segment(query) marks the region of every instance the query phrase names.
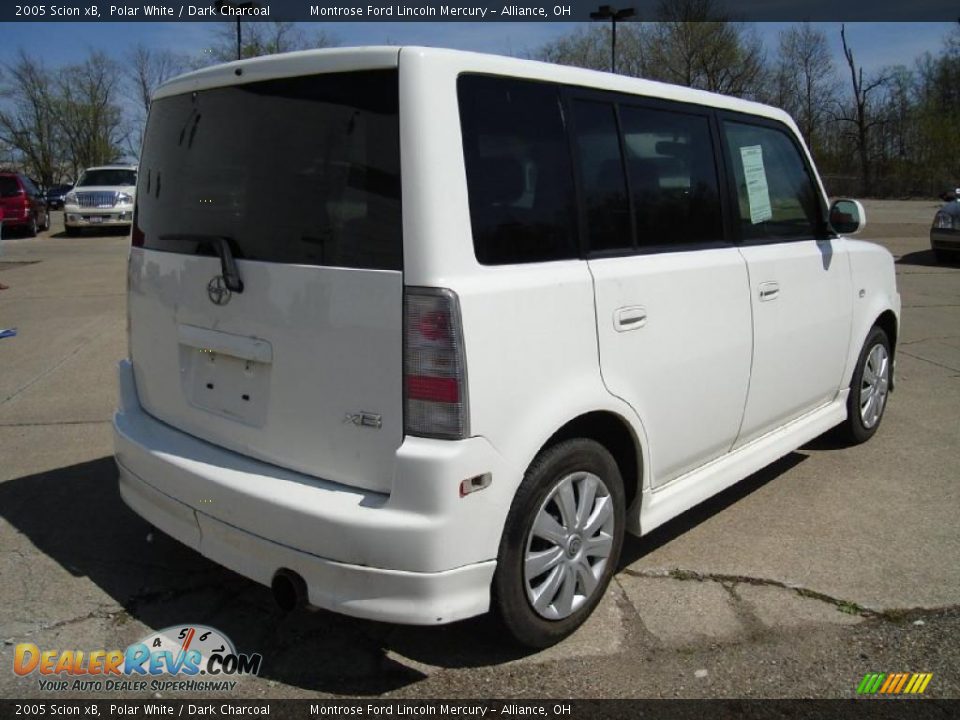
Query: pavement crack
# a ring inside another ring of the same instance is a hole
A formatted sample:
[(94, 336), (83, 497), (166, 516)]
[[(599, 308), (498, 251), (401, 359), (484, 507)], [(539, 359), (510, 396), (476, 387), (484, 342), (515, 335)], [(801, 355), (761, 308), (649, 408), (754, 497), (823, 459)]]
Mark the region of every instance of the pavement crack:
[(57, 629), (73, 625), (93, 619), (112, 620), (126, 612), (125, 608), (119, 607), (112, 610), (105, 610), (101, 609), (92, 611), (86, 614), (49, 624), (41, 626), (40, 630), (45, 631)]
[(717, 573), (705, 573), (677, 568), (666, 570), (637, 570), (626, 568), (622, 572), (637, 578), (668, 579), (683, 581), (710, 582), (720, 583), (729, 593), (733, 594), (737, 585), (742, 584), (767, 587), (774, 587), (792, 592), (802, 597), (816, 600), (835, 606), (838, 611), (868, 619), (878, 619), (899, 624), (917, 619), (960, 610), (960, 605), (950, 605), (934, 607), (893, 608), (879, 609), (867, 608), (853, 601), (836, 597), (805, 587), (777, 580), (741, 575)]
[(207, 582), (187, 587), (136, 593), (127, 598), (124, 604), (124, 609), (133, 616), (141, 606), (157, 602), (166, 602), (196, 593), (212, 590), (223, 590), (223, 583), (216, 583)]
[(940, 336), (928, 337), (907, 341), (898, 341), (898, 348), (910, 346), (926, 342), (957, 339), (958, 335), (947, 335), (945, 336)]
[(901, 349), (897, 353), (934, 365), (954, 372), (960, 372), (960, 369), (956, 368), (933, 361), (918, 355), (913, 354)]
[(100, 322), (101, 330), (87, 335), (73, 350), (68, 353), (52, 366), (40, 373), (0, 402), (0, 407), (18, 396), (40, 381), (54, 372), (68, 362), (104, 333), (102, 328), (107, 322)]

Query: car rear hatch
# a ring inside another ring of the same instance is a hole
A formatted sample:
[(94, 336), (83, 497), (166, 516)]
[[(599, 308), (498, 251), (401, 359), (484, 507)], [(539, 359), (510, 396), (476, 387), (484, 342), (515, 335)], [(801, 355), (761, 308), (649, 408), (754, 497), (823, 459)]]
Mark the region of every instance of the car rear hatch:
[(0, 175), (0, 207), (2, 211), (3, 218), (8, 221), (21, 220), (25, 217), (26, 197), (15, 177), (8, 175)]
[[(130, 348), (140, 402), (151, 415), (192, 435), (243, 454), (318, 477), (379, 492), (389, 492), (396, 450), (403, 440), (402, 355), (403, 296), (397, 56), (395, 51), (358, 54), (352, 67), (349, 53), (315, 54), (308, 58), (259, 61), (201, 72), (193, 83), (182, 80), (153, 100), (139, 170), (130, 270)], [(250, 81), (235, 84), (243, 66)]]

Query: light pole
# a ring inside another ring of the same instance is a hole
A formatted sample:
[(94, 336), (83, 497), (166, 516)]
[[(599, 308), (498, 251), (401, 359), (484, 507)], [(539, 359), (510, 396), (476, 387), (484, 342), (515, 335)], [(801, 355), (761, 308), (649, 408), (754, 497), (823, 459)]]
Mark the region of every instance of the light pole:
[(603, 20), (610, 19), (612, 24), (611, 49), (611, 72), (616, 72), (616, 25), (618, 21), (622, 21), (635, 15), (635, 9), (631, 7), (619, 10), (609, 5), (601, 5), (597, 11), (590, 13), (591, 20)]
[[(228, 7), (234, 9), (245, 9), (259, 7), (256, 2), (232, 2), (229, 0), (216, 0), (215, 7), (218, 13), (222, 14), (222, 10)], [(241, 15), (237, 14), (236, 25), (237, 59), (242, 59), (242, 52)]]

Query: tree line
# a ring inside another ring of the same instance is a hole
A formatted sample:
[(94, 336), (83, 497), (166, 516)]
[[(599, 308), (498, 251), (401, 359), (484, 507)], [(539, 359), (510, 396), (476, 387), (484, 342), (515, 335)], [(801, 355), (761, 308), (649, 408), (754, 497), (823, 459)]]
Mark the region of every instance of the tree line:
[[(134, 159), (138, 156), (152, 93), (161, 83), (179, 74), (211, 64), (236, 59), (235, 24), (226, 22), (213, 28), (210, 46), (194, 56), (175, 53), (166, 49), (136, 45), (116, 59), (99, 50), (90, 50), (83, 62), (50, 69), (40, 57), (21, 50), (12, 61), (0, 66), (0, 168), (19, 168), (44, 187), (63, 182), (72, 183), (83, 168)], [(335, 39), (323, 32), (309, 33), (288, 22), (243, 23), (242, 57), (248, 57), (335, 44)]]
[[(688, 86), (763, 102), (783, 108), (793, 116), (817, 162), (830, 194), (887, 197), (931, 197), (960, 184), (960, 26), (946, 27), (943, 45), (918, 57), (912, 66), (900, 65), (865, 73), (843, 26), (837, 27), (844, 53), (842, 62), (835, 63), (825, 31), (800, 23), (782, 32), (769, 57), (753, 26), (726, 17), (713, 0), (661, 0), (656, 21), (618, 25), (616, 67), (618, 73)], [(160, 83), (181, 72), (237, 57), (236, 25), (227, 22), (212, 29), (211, 46), (195, 57), (137, 45), (118, 60), (92, 50), (83, 62), (54, 70), (24, 51), (0, 69), (0, 166), (19, 165), (44, 186), (75, 177), (80, 168), (137, 157), (151, 94)], [(582, 25), (571, 33), (522, 54), (532, 59), (610, 71), (610, 25)], [(337, 44), (336, 38), (322, 31), (310, 33), (291, 23), (243, 23), (240, 53), (245, 57)]]

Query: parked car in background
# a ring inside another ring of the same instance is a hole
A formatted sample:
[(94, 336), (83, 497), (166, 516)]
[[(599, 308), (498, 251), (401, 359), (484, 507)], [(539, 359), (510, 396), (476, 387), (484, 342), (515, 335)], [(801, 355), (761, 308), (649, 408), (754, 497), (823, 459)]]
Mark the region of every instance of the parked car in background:
[(68, 235), (77, 235), (86, 227), (130, 227), (132, 222), (136, 180), (136, 166), (112, 165), (88, 168), (81, 175), (73, 189), (65, 195), (65, 227)]
[(58, 184), (50, 187), (46, 192), (46, 201), (49, 209), (63, 209), (64, 207), (66, 194), (71, 190), (73, 186), (66, 184)]
[(34, 183), (25, 175), (15, 172), (0, 172), (0, 205), (3, 209), (4, 225), (4, 233), (21, 232), (33, 238), (39, 230), (49, 229), (50, 221), (44, 196)]
[(960, 257), (960, 187), (953, 194), (954, 198), (945, 203), (936, 214), (930, 232), (931, 247), (937, 259), (942, 262), (950, 260), (957, 261)]

